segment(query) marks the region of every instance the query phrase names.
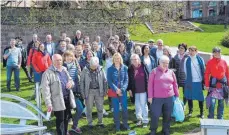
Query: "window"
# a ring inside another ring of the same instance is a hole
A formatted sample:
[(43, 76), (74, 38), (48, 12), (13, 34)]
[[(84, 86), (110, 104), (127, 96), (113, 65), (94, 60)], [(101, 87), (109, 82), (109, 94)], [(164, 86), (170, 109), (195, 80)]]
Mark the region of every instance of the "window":
[(218, 4), (214, 1), (210, 1), (212, 2), (209, 2), (209, 6), (216, 6)]
[(200, 9), (194, 9), (192, 12), (192, 18), (198, 18), (202, 17), (202, 10)]
[(192, 2), (192, 6), (202, 6), (201, 3), (202, 2)]
[(216, 12), (215, 9), (209, 9), (209, 16), (216, 16)]

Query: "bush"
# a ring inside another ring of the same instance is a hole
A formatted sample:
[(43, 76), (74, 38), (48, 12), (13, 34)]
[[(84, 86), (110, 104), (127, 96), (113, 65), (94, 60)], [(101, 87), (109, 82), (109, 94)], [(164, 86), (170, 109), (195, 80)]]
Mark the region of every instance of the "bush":
[(223, 45), (225, 47), (229, 48), (229, 31), (227, 31), (224, 37), (221, 41), (221, 45)]

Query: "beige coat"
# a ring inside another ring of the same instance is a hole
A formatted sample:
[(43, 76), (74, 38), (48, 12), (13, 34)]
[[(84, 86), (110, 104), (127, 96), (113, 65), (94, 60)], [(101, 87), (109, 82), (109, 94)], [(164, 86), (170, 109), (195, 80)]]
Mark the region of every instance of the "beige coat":
[[(64, 100), (62, 90), (61, 83), (57, 73), (52, 65), (49, 69), (48, 69), (43, 73), (40, 87), (43, 98), (47, 107), (50, 106), (52, 106), (53, 111), (59, 111), (64, 110), (66, 109)], [(70, 88), (70, 104), (71, 108), (75, 108), (76, 107), (75, 100), (72, 90)], [(68, 79), (68, 81), (72, 81), (73, 85), (74, 83), (67, 70), (65, 67), (62, 67), (64, 72), (66, 72)]]

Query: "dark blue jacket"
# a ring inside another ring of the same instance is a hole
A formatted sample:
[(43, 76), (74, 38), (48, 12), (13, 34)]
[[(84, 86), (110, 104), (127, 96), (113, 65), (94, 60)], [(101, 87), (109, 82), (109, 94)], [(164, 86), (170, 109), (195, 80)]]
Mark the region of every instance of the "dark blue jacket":
[(158, 59), (156, 54), (157, 50), (158, 49), (153, 47), (150, 51), (150, 55), (153, 56), (153, 57), (156, 62), (157, 63), (158, 63)]
[(123, 63), (127, 66), (129, 66), (130, 62), (130, 55), (126, 52), (123, 54), (121, 54), (123, 61)]
[(128, 67), (124, 65), (121, 65), (120, 70), (117, 70), (114, 65), (114, 63), (112, 66), (108, 68), (107, 79), (109, 87), (113, 90), (116, 91), (118, 88), (121, 89), (122, 92), (126, 91), (128, 86)]
[(125, 40), (124, 42), (126, 49), (127, 53), (130, 54), (133, 52), (134, 44), (134, 42), (130, 40)]

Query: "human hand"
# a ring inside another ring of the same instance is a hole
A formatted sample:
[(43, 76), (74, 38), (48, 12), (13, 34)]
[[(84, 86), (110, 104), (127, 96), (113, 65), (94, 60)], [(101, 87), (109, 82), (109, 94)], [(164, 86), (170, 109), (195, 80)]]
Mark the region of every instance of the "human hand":
[(131, 90), (129, 90), (129, 93), (130, 97), (133, 97), (133, 94)]
[(152, 98), (148, 98), (148, 101), (151, 105), (152, 103)]
[(68, 89), (71, 89), (73, 85), (71, 81), (68, 81), (66, 85), (67, 90)]
[(52, 106), (48, 106), (47, 109), (48, 107), (47, 112), (51, 112), (52, 110)]
[(210, 87), (205, 87), (205, 91), (206, 89), (208, 92), (209, 88)]
[(21, 66), (22, 65), (18, 65), (19, 70)]

